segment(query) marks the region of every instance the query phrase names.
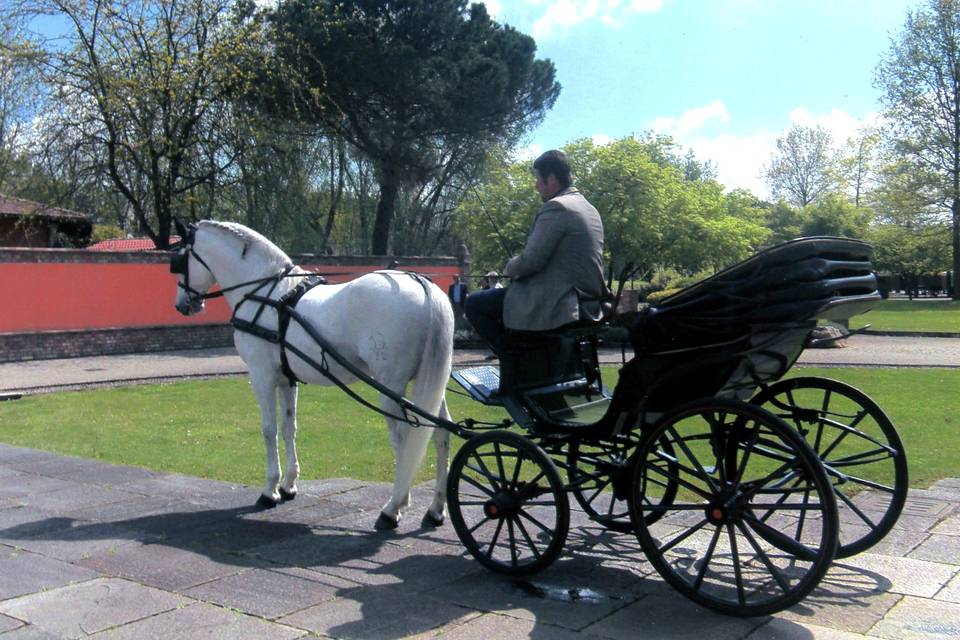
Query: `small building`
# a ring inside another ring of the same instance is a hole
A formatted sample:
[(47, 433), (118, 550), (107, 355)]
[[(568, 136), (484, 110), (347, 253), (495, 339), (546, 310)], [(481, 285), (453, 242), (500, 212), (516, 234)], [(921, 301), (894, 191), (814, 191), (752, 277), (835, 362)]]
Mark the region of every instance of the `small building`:
[[(151, 238), (119, 238), (102, 240), (85, 248), (89, 251), (112, 252), (145, 251), (152, 251), (156, 249), (156, 245)], [(173, 235), (168, 239), (171, 245), (179, 241), (179, 236)]]
[(19, 198), (0, 195), (0, 247), (58, 248), (73, 248), (85, 246), (89, 241), (92, 231), (92, 223), (88, 215)]

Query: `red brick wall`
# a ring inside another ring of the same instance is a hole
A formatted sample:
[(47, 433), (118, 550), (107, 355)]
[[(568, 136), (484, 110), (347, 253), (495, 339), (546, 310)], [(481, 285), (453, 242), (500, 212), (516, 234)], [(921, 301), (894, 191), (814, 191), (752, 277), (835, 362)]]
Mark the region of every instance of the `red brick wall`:
[[(209, 300), (203, 314), (186, 318), (173, 308), (177, 280), (168, 270), (169, 253), (161, 252), (107, 253), (49, 249), (0, 249), (0, 362), (7, 361), (105, 353), (124, 353), (230, 344), (230, 331), (225, 327), (231, 315), (223, 299)], [(329, 275), (330, 282), (344, 282), (363, 273), (386, 267), (394, 258), (293, 256), (302, 267)], [(426, 273), (445, 291), (460, 268), (455, 258), (398, 258), (398, 268)], [(201, 344), (190, 344), (191, 335)]]

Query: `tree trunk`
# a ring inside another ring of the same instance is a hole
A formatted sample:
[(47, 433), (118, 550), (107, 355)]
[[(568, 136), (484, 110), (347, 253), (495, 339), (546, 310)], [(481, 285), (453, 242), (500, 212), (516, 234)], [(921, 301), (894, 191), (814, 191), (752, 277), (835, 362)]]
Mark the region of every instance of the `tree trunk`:
[(388, 169), (383, 172), (380, 185), (380, 194), (372, 233), (371, 250), (372, 255), (387, 255), (389, 244), (390, 228), (396, 205), (399, 189), (398, 181), (392, 170)]
[(960, 276), (960, 193), (955, 192), (951, 205), (952, 219), (952, 241), (953, 259), (952, 263), (953, 277), (953, 284), (951, 296), (953, 300), (960, 300), (960, 283), (958, 283), (958, 276)]

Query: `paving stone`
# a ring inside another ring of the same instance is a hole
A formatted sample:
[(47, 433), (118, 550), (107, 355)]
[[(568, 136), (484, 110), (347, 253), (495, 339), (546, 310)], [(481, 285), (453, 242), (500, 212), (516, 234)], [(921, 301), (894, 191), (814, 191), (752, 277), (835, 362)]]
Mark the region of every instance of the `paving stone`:
[[(925, 489), (910, 489), (908, 492), (908, 501), (905, 510), (929, 509), (932, 508), (929, 503), (949, 502), (960, 503), (960, 489), (949, 487), (940, 486), (935, 488)], [(941, 512), (947, 509), (941, 507)]]
[(910, 558), (925, 560), (947, 564), (960, 565), (960, 536), (956, 536), (931, 534), (927, 539), (909, 554)]
[(15, 618), (0, 614), (0, 634), (23, 626), (24, 622)]
[(931, 489), (954, 489), (960, 494), (960, 477), (955, 477), (953, 478), (947, 478), (939, 480), (932, 485), (931, 484)]
[(39, 475), (24, 474), (15, 477), (13, 481), (4, 482), (0, 483), (0, 498), (4, 498), (26, 496), (35, 496), (42, 493), (63, 490), (64, 484), (61, 480)]
[(818, 586), (799, 603), (789, 609), (778, 613), (777, 617), (787, 621), (803, 624), (812, 624), (837, 630), (855, 633), (867, 633), (903, 596), (888, 592), (891, 583), (881, 575), (860, 569), (854, 569), (835, 563)]
[(490, 640), (498, 638), (542, 638), (552, 640), (590, 640), (601, 637), (586, 633), (579, 633), (533, 620), (516, 618), (509, 616), (490, 613), (481, 614), (471, 612), (465, 613), (462, 618), (449, 623), (439, 630), (438, 634), (429, 636), (438, 640)]
[(66, 638), (81, 638), (109, 628), (177, 608), (183, 604), (183, 599), (173, 594), (127, 581), (113, 578), (101, 578), (17, 598), (0, 603), (0, 611), (25, 621), (38, 628)]
[(323, 497), (355, 490), (368, 484), (360, 481), (347, 478), (333, 478), (335, 479), (317, 480), (299, 480), (297, 484), (299, 493)]
[(435, 546), (429, 546), (430, 553), (420, 553), (411, 547), (400, 547), (388, 544), (378, 549), (375, 554), (362, 558), (350, 558), (323, 568), (322, 572), (361, 584), (374, 586), (401, 585), (412, 594), (427, 590), (443, 590), (437, 585), (445, 585), (464, 576), (474, 574), (481, 570), (477, 563), (465, 557), (435, 553)]
[(885, 616), (871, 631), (870, 635), (897, 640), (933, 640), (941, 638), (954, 640), (960, 636), (960, 604), (907, 596)]
[(11, 467), (4, 465), (0, 465), (0, 477), (6, 480), (26, 475), (28, 475)]
[[(155, 515), (177, 512), (183, 510), (183, 503), (169, 498), (140, 495), (138, 499), (127, 501), (101, 504), (96, 506), (76, 505), (70, 510), (64, 510), (61, 515), (84, 520), (98, 522), (110, 522), (136, 529), (136, 523), (128, 521)], [(203, 507), (196, 505), (190, 505), (190, 509), (194, 511), (202, 511)]]
[(58, 560), (23, 551), (9, 551), (3, 550), (0, 554), (0, 600), (33, 593), (45, 589), (51, 589), (75, 582), (80, 582), (98, 577), (97, 572), (84, 568), (75, 566)]
[(262, 509), (243, 516), (248, 520), (304, 524), (309, 526), (320, 525), (346, 514), (356, 513), (355, 508), (330, 499), (313, 496), (299, 496), (293, 501), (285, 502), (272, 509)]
[(749, 635), (750, 640), (809, 640), (813, 637), (817, 640), (868, 640), (871, 636), (839, 630), (813, 624), (807, 624), (790, 621), (780, 618), (775, 618)]
[(62, 458), (62, 456), (37, 449), (13, 446), (15, 445), (0, 444), (0, 463), (7, 465), (25, 460), (33, 460), (37, 461)]
[(313, 534), (313, 530), (305, 524), (252, 520), (245, 517), (239, 517), (234, 519), (217, 521), (191, 528), (184, 528), (172, 533), (167, 539), (170, 544), (192, 549), (235, 553), (243, 555), (253, 556), (252, 550), (265, 545), (274, 544), (300, 536)]
[(14, 545), (20, 540), (27, 539), (46, 532), (70, 527), (76, 522), (73, 518), (57, 517), (28, 506), (18, 506), (0, 510), (0, 541)]
[[(433, 597), (466, 607), (532, 620), (569, 629), (579, 629), (606, 617), (637, 599), (647, 585), (643, 579), (622, 569), (608, 567), (573, 559), (576, 569), (565, 570), (562, 562), (532, 577), (524, 579), (512, 579), (484, 570), (424, 593)], [(579, 570), (590, 566), (593, 572), (585, 574)]]
[(586, 633), (611, 638), (642, 638), (646, 640), (702, 640), (706, 637), (712, 640), (731, 640), (746, 637), (752, 631), (766, 622), (767, 618), (738, 618), (719, 614), (697, 605), (676, 592), (665, 589), (659, 593), (650, 594), (585, 628)]
[(359, 638), (370, 640), (381, 638), (404, 638), (426, 633), (462, 618), (466, 610), (422, 595), (414, 602), (401, 590), (388, 587), (389, 593), (385, 593), (382, 587), (362, 587), (348, 592), (338, 599), (321, 603), (280, 619), (281, 623), (308, 630), (316, 633), (344, 639)]
[(957, 603), (960, 603), (960, 572), (958, 572), (948, 584), (935, 595), (935, 599), (940, 600)]
[(142, 499), (142, 495), (123, 491), (116, 488), (79, 483), (61, 483), (60, 489), (54, 491), (35, 494), (21, 498), (26, 505), (57, 515), (76, 511), (78, 505), (83, 505), (86, 509), (100, 505)]
[(303, 637), (304, 631), (242, 614), (204, 603), (196, 603), (103, 632), (91, 637), (96, 640), (141, 640), (147, 638), (151, 640), (240, 640), (284, 640)]
[(143, 534), (116, 525), (96, 523), (86, 524), (80, 523), (75, 526), (44, 533), (16, 542), (17, 546), (35, 553), (73, 563), (98, 555), (117, 552), (121, 550), (140, 546), (145, 542)]
[(105, 574), (122, 577), (160, 588), (178, 591), (212, 580), (243, 571), (252, 564), (247, 560), (225, 554), (212, 556), (159, 544), (149, 544), (121, 550), (116, 553), (106, 553), (82, 560), (78, 564)]
[(197, 599), (235, 609), (254, 615), (273, 619), (337, 597), (338, 587), (324, 582), (324, 575), (313, 573), (310, 579), (270, 570), (255, 569), (216, 580), (186, 590), (184, 594)]
[(26, 625), (3, 634), (3, 640), (64, 640), (61, 636), (56, 635), (32, 625)]
[(115, 524), (134, 530), (172, 540), (196, 531), (202, 527), (212, 526), (216, 523), (228, 523), (234, 520), (251, 508), (237, 509), (213, 509), (201, 505), (189, 503), (179, 503), (171, 510), (158, 512), (154, 514), (113, 521)]
[[(868, 549), (870, 553), (881, 555), (904, 556), (921, 544), (928, 536), (927, 530), (908, 530), (895, 527), (881, 539)], [(841, 529), (841, 541), (849, 541), (869, 533), (868, 527), (844, 523)]]
[(255, 547), (243, 554), (259, 558), (279, 566), (298, 567), (320, 570), (349, 559), (362, 559), (372, 555), (383, 545), (387, 543), (389, 535), (371, 534), (361, 535), (341, 530), (331, 529), (316, 529), (306, 534)]
[(944, 520), (931, 530), (930, 533), (939, 535), (960, 536), (960, 515), (954, 515)]
[(59, 477), (63, 480), (81, 482), (92, 484), (111, 485), (119, 487), (132, 492), (139, 492), (133, 485), (157, 477), (158, 473), (144, 468), (122, 465), (106, 465), (101, 467), (81, 470), (74, 470)]
[(10, 468), (33, 474), (55, 477), (71, 474), (77, 475), (92, 472), (110, 465), (101, 461), (77, 457), (53, 455), (48, 457), (36, 458), (26, 458), (8, 463)]
[(151, 473), (150, 475), (128, 481), (122, 484), (125, 490), (143, 493), (147, 495), (159, 496), (199, 502), (206, 505), (208, 500), (223, 500), (225, 496), (230, 496), (236, 501), (242, 500), (242, 506), (254, 503), (257, 499), (255, 494), (251, 495), (251, 489), (240, 485), (225, 482), (169, 473)]
[(893, 593), (930, 598), (953, 577), (957, 567), (918, 559), (876, 555), (871, 553), (863, 553), (835, 562), (834, 567), (848, 569), (857, 569), (883, 578), (879, 589)]

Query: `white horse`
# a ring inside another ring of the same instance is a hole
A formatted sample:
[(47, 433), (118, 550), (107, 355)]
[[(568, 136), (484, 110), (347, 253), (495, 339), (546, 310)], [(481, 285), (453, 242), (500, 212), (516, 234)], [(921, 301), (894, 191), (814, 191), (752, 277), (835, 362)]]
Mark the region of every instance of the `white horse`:
[[(218, 295), (207, 293), (216, 282), (234, 313), (234, 336), (235, 346), (248, 368), (261, 415), (261, 427), (266, 450), (266, 483), (257, 504), (268, 507), (296, 496), (299, 465), (295, 444), (297, 387), (284, 371), (281, 358), (286, 357), (289, 371), (303, 383), (332, 384), (331, 380), (297, 354), (328, 365), (331, 376), (348, 383), (357, 378), (328, 355), (297, 321), (288, 323), (285, 354), (270, 334), (278, 331), (278, 313), (275, 307), (249, 299), (251, 295), (278, 300), (304, 280), (303, 274), (280, 249), (257, 232), (236, 223), (202, 221), (187, 228), (177, 223), (184, 244), (171, 260), (171, 271), (180, 274), (175, 306), (185, 316), (202, 311), (204, 299)], [(401, 271), (377, 271), (343, 284), (314, 286), (295, 303), (296, 313), (327, 341), (333, 350), (361, 372), (374, 378), (397, 396), (403, 395), (410, 380), (415, 380), (411, 401), (428, 413), (449, 420), (444, 393), (452, 365), (453, 313), (446, 295), (432, 282)], [(442, 428), (412, 425), (398, 417), (404, 415), (397, 403), (381, 393), (380, 409), (385, 412), (396, 464), (393, 490), (377, 521), (377, 529), (394, 529), (410, 499), (410, 489), (432, 433), (437, 456), (435, 494), (422, 523), (428, 527), (443, 524), (449, 451), (449, 432)], [(277, 397), (287, 460), (281, 476), (278, 448)], [(249, 332), (251, 324), (265, 332), (258, 336)]]

